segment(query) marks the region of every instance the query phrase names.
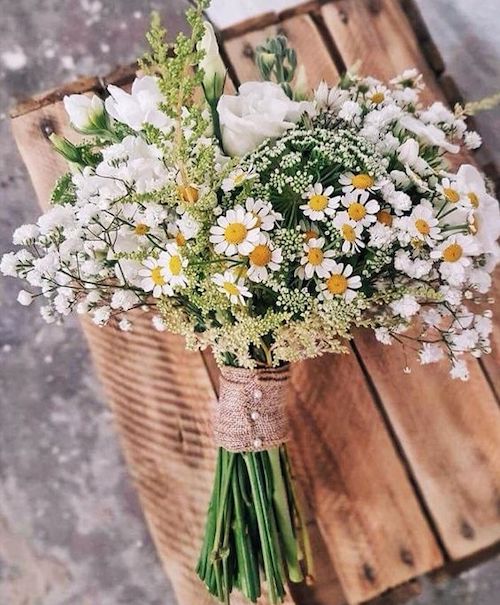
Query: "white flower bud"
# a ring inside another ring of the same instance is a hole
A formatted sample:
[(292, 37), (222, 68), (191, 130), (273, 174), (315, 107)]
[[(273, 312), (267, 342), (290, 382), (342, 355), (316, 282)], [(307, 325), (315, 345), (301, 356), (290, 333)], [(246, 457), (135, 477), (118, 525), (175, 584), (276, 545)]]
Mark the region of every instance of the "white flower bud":
[(223, 92), (226, 75), (226, 69), (219, 52), (219, 48), (216, 36), (213, 28), (211, 24), (207, 22), (205, 24), (205, 33), (201, 41), (198, 46), (198, 50), (203, 51), (205, 54), (198, 67), (204, 71), (204, 77), (203, 84), (207, 100), (211, 105), (215, 105)]
[(28, 306), (32, 303), (33, 299), (32, 295), (28, 291), (22, 290), (21, 290), (18, 295), (17, 300), (20, 304), (24, 306)]
[(65, 96), (63, 100), (65, 109), (73, 126), (81, 131), (90, 131), (102, 129), (105, 125), (104, 105), (101, 99), (95, 95), (91, 97), (81, 94), (80, 95), (74, 94), (75, 95)]

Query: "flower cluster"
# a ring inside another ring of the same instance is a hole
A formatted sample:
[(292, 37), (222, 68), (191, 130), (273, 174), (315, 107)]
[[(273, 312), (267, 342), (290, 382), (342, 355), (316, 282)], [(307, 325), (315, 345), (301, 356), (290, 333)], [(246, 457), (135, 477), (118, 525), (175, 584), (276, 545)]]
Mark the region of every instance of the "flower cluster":
[[(89, 314), (99, 326), (117, 317), (122, 330), (134, 329), (126, 313), (135, 308), (156, 308), (154, 326), (184, 334), (190, 347), (212, 346), (218, 362), (242, 366), (273, 365), (344, 349), (354, 326), (371, 327), (380, 341), (387, 344), (395, 339), (415, 348), (423, 364), (449, 357), (453, 377), (467, 378), (464, 352), (479, 356), (490, 349), (491, 313), (482, 306), (499, 253), (500, 216), (498, 206), (479, 171), (469, 164), (451, 172), (445, 155), (480, 145), (480, 136), (466, 129), (463, 112), (450, 112), (440, 101), (426, 108), (418, 99), (424, 83), (416, 71), (410, 70), (388, 83), (348, 74), (332, 89), (324, 82), (307, 100), (287, 82), (246, 82), (235, 96), (223, 94), (225, 72), (212, 29), (192, 14), (193, 38), (180, 37), (173, 58), (165, 53), (158, 25), (150, 36), (153, 48), (129, 94), (111, 85), (106, 100), (74, 94), (64, 100), (71, 123), (87, 138), (78, 144), (54, 137), (56, 148), (70, 161), (71, 171), (57, 183), (52, 208), (33, 225), (24, 225), (14, 232), (14, 244), (24, 247), (2, 257), (1, 272), (27, 281), (30, 289), (21, 291), (18, 301), (27, 306), (36, 295), (45, 300), (40, 312), (49, 323), (74, 311)], [(195, 92), (199, 86), (205, 93), (203, 101)], [(191, 65), (200, 66), (190, 77)]]

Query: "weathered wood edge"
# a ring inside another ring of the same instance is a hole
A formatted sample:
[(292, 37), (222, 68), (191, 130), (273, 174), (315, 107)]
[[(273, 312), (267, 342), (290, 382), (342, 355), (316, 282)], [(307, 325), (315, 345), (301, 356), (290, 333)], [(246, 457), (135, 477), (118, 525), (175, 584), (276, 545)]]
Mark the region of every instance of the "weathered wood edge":
[(11, 119), (14, 119), (58, 102), (62, 100), (66, 95), (93, 92), (104, 92), (108, 84), (113, 84), (119, 86), (124, 86), (132, 81), (137, 71), (137, 62), (129, 65), (116, 67), (106, 75), (102, 77), (88, 76), (83, 76), (79, 78), (54, 89), (41, 93), (30, 98), (19, 102), (10, 110), (9, 115)]

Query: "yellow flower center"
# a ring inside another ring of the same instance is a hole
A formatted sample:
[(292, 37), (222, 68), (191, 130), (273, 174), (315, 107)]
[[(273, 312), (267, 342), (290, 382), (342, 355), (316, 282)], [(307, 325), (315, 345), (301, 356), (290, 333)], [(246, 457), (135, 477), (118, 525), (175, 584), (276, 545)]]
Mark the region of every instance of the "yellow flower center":
[(430, 227), (427, 221), (426, 221), (422, 219), (417, 219), (415, 222), (415, 226), (418, 232), (422, 234), (423, 235), (428, 235), (430, 232)]
[(313, 195), (309, 200), (309, 207), (314, 211), (321, 211), (325, 209), (327, 207), (328, 203), (328, 199), (326, 196), (322, 195)]
[(226, 281), (223, 285), (224, 288), (230, 295), (234, 296), (238, 296), (240, 293), (238, 288), (233, 282)]
[(184, 235), (179, 231), (176, 235), (175, 238), (175, 240), (178, 246), (184, 246), (186, 242), (186, 239)]
[(357, 202), (351, 204), (348, 209), (348, 213), (349, 217), (353, 220), (358, 221), (362, 220), (366, 215), (366, 208), (361, 204)]
[(463, 249), (460, 245), (455, 243), (450, 245), (444, 249), (443, 254), (443, 258), (445, 262), (453, 263), (458, 261), (462, 257), (463, 253)]
[(304, 237), (307, 243), (310, 239), (315, 239), (317, 238), (319, 234), (315, 231), (311, 229), (305, 232)]
[(323, 251), (319, 248), (311, 248), (308, 252), (308, 260), (310, 264), (316, 266), (321, 264), (323, 260), (324, 256)]
[(176, 256), (172, 256), (169, 262), (169, 269), (172, 275), (176, 276), (180, 274), (182, 270), (182, 262), (179, 256), (175, 255)]
[(141, 236), (146, 235), (149, 231), (149, 227), (144, 224), (140, 223), (136, 225), (134, 229), (134, 233)]
[(192, 186), (181, 186), (177, 189), (181, 198), (184, 202), (192, 203), (196, 203), (199, 198), (199, 193), (197, 188)]
[(371, 101), (375, 104), (379, 104), (383, 102), (385, 98), (385, 97), (384, 93), (380, 92), (374, 92), (371, 97)]
[(239, 174), (234, 177), (234, 183), (237, 187), (242, 185), (246, 179), (246, 174), (244, 173), (240, 174)]
[(265, 244), (261, 244), (256, 246), (249, 256), (250, 260), (252, 264), (260, 267), (265, 266), (270, 262), (272, 257), (272, 253), (269, 247)]
[(385, 210), (381, 210), (377, 215), (378, 222), (387, 226), (391, 226), (393, 222), (393, 218), (391, 214), (387, 211)]
[(473, 192), (469, 192), (467, 195), (471, 204), (474, 208), (477, 208), (479, 205), (479, 199), (477, 195)]
[(357, 189), (367, 189), (373, 186), (374, 180), (370, 175), (366, 174), (360, 174), (353, 177), (351, 181), (352, 185)]
[(354, 229), (351, 225), (345, 224), (342, 227), (342, 235), (345, 240), (352, 243), (356, 240), (356, 233)]
[(460, 195), (455, 189), (449, 188), (444, 188), (443, 191), (446, 198), (449, 202), (453, 204), (457, 203), (460, 199)]
[(225, 229), (224, 235), (227, 242), (231, 244), (237, 245), (243, 242), (247, 234), (247, 229), (244, 224), (240, 223), (230, 223)]
[(347, 278), (342, 275), (338, 274), (330, 277), (327, 281), (327, 287), (329, 291), (333, 294), (338, 295), (343, 294), (347, 290), (348, 286)]
[(165, 285), (165, 281), (164, 279), (161, 271), (162, 271), (161, 267), (155, 267), (151, 272), (151, 278), (153, 281), (155, 285), (157, 285), (161, 286)]

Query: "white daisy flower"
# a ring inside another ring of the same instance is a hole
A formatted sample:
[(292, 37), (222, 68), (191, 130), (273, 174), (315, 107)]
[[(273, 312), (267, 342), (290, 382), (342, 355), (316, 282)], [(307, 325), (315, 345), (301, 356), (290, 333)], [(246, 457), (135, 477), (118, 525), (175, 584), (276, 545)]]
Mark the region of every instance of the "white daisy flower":
[(303, 245), (305, 254), (300, 261), (301, 266), (296, 270), (296, 274), (302, 279), (311, 279), (315, 274), (319, 277), (325, 277), (329, 275), (336, 264), (332, 258), (336, 254), (330, 250), (324, 251), (325, 239), (322, 237), (317, 239), (311, 239)]
[(441, 183), (436, 186), (436, 188), (446, 200), (450, 204), (461, 208), (469, 206), (470, 208), (470, 202), (466, 195), (460, 190), (458, 182), (454, 179), (453, 181), (448, 178), (443, 178)]
[(184, 270), (188, 264), (188, 260), (181, 257), (177, 243), (171, 243), (166, 245), (166, 251), (161, 253), (158, 260), (163, 267), (162, 274), (169, 285), (173, 288), (179, 287), (181, 288), (187, 286), (188, 282)]
[(172, 286), (166, 280), (163, 272), (165, 267), (160, 262), (160, 258), (150, 257), (143, 261), (144, 269), (139, 270), (139, 276), (143, 278), (141, 282), (141, 288), (146, 292), (152, 292), (152, 296), (159, 299), (162, 295), (171, 296), (174, 294)]
[(210, 242), (214, 244), (215, 251), (220, 254), (224, 254), (228, 256), (232, 256), (239, 254), (247, 256), (259, 241), (260, 231), (257, 227), (258, 220), (256, 216), (240, 205), (232, 209), (228, 210), (226, 214), (218, 218), (216, 226), (211, 227), (210, 232)]
[(212, 281), (218, 286), (220, 291), (224, 293), (229, 299), (232, 304), (245, 304), (245, 298), (249, 298), (252, 296), (249, 290), (244, 284), (244, 278), (238, 276), (234, 271), (228, 270), (221, 274), (216, 274), (212, 277)]
[(346, 254), (351, 253), (359, 252), (365, 245), (361, 237), (364, 225), (349, 218), (348, 212), (343, 212), (338, 214), (333, 221), (333, 226), (339, 231), (341, 236), (343, 239), (342, 252)]
[(388, 101), (389, 97), (389, 91), (383, 84), (377, 84), (372, 86), (365, 95), (366, 102), (368, 107), (379, 107)]
[(271, 231), (274, 227), (277, 221), (281, 221), (283, 218), (281, 214), (275, 211), (270, 203), (258, 199), (248, 198), (245, 204), (246, 210), (254, 215), (257, 221), (256, 226), (264, 231)]
[(339, 205), (340, 196), (330, 197), (335, 189), (331, 186), (324, 189), (322, 183), (316, 183), (315, 185), (310, 187), (302, 196), (303, 199), (307, 200), (307, 203), (300, 206), (300, 208), (307, 217), (314, 221), (321, 221), (325, 220), (326, 216), (332, 216)]
[(321, 284), (320, 288), (323, 298), (327, 300), (331, 299), (335, 296), (339, 296), (348, 302), (352, 301), (357, 295), (357, 291), (362, 285), (360, 276), (353, 276), (353, 266), (335, 262), (330, 274)]
[(374, 199), (369, 199), (371, 195), (366, 191), (356, 191), (346, 194), (342, 200), (342, 205), (347, 209), (347, 213), (350, 219), (364, 226), (368, 226), (377, 221), (377, 214), (380, 210), (380, 204)]
[(437, 220), (434, 215), (433, 208), (430, 202), (426, 200), (422, 200), (420, 204), (414, 208), (407, 222), (407, 228), (409, 233), (412, 238), (424, 242), (429, 245), (433, 245), (435, 241), (441, 238), (438, 218)]
[(183, 247), (186, 243), (186, 242), (196, 237), (201, 227), (199, 222), (186, 212), (181, 217), (174, 222), (168, 223), (167, 230), (168, 234), (174, 238), (177, 245)]
[(259, 243), (252, 251), (249, 255), (249, 267), (247, 273), (248, 278), (252, 281), (259, 283), (267, 280), (269, 275), (269, 271), (278, 271), (283, 260), (282, 252), (280, 248), (276, 248), (263, 234)]
[(238, 167), (228, 175), (228, 177), (224, 179), (222, 183), (222, 187), (223, 191), (227, 193), (232, 191), (242, 186), (248, 180), (256, 177), (256, 173), (250, 168), (247, 172), (240, 167)]
[(378, 188), (375, 181), (374, 177), (366, 173), (353, 174), (351, 171), (340, 176), (339, 181), (342, 186), (342, 190), (346, 193), (358, 190), (369, 190)]
[(464, 282), (467, 267), (471, 267), (471, 258), (479, 253), (479, 248), (477, 243), (471, 235), (457, 234), (449, 237), (433, 250), (430, 253), (431, 258), (442, 261), (439, 270), (443, 278), (453, 286), (457, 286)]

